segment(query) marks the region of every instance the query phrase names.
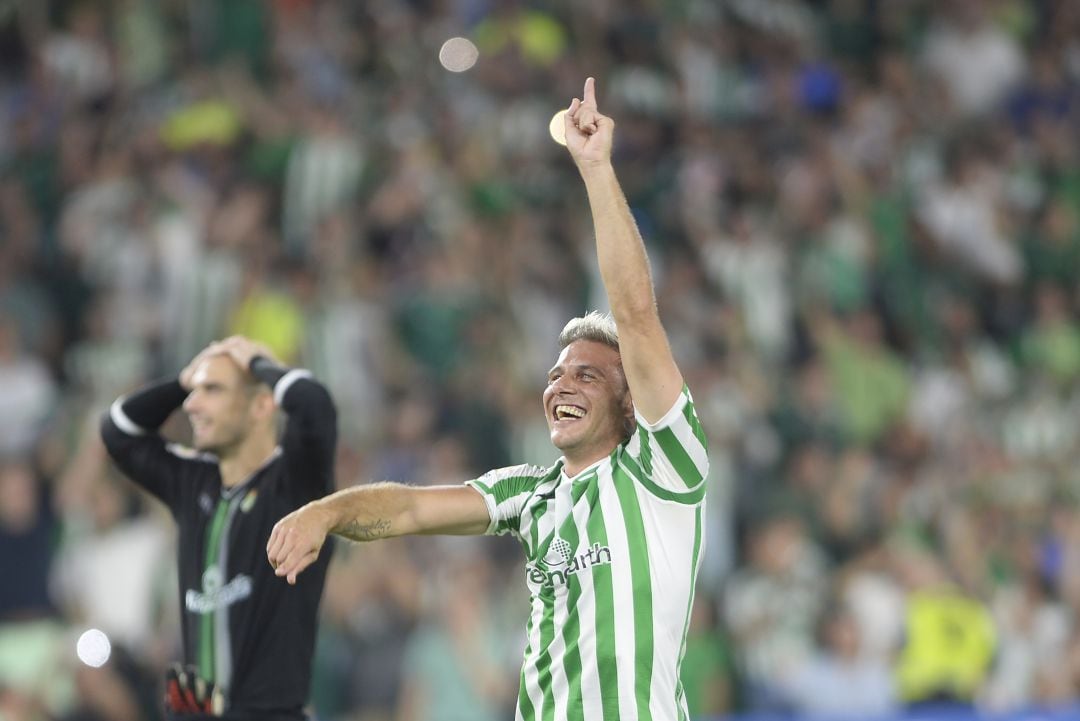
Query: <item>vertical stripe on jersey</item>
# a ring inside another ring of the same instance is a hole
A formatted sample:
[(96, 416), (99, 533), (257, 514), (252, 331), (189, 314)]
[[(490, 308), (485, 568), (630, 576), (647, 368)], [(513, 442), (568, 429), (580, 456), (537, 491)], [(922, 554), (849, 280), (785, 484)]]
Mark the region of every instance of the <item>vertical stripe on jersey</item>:
[(527, 547), (529, 556), (534, 562), (539, 561), (542, 557), (540, 546), (540, 538), (542, 533), (547, 534), (551, 534), (551, 529), (546, 529), (542, 532), (540, 527), (544, 520), (548, 518), (550, 524), (549, 508), (548, 510), (549, 502), (545, 499), (541, 499), (536, 505), (532, 515), (528, 520), (529, 524), (528, 545)]
[[(579, 681), (575, 689), (580, 699), (581, 717), (584, 721), (601, 721), (618, 718), (617, 699), (613, 698), (608, 690), (615, 688), (614, 645), (611, 613), (606, 610), (611, 608), (611, 565), (594, 565), (588, 573), (580, 574), (580, 598), (576, 605), (584, 625), (579, 630), (578, 646), (581, 665)], [(575, 521), (585, 534), (584, 545), (591, 547), (597, 544), (602, 548), (608, 545), (603, 515), (599, 510), (600, 481), (598, 477), (588, 486), (586, 503), (575, 507)], [(601, 678), (602, 668), (607, 678)], [(608, 659), (601, 663), (601, 656)]]
[[(599, 681), (604, 720), (619, 718), (619, 694), (610, 692), (618, 689), (618, 669), (616, 661), (616, 632), (614, 610), (614, 589), (612, 566), (609, 564), (598, 569), (592, 576), (595, 599), (595, 655), (593, 661)], [(610, 546), (604, 512), (595, 512), (590, 515), (587, 527), (587, 533), (590, 540), (604, 546)], [(599, 508), (599, 498), (593, 507)]]
[[(226, 690), (231, 685), (232, 667), (232, 655), (231, 632), (229, 621), (229, 604), (222, 603), (214, 611), (215, 684)], [(238, 512), (244, 494), (236, 493), (229, 502), (228, 509), (220, 535), (218, 555), (218, 561), (224, 585), (226, 579), (229, 554), (229, 541), (231, 525)]]
[[(201, 580), (202, 587), (201, 592), (209, 597), (211, 591), (205, 582), (207, 571), (217, 566), (220, 534), (225, 522), (229, 506), (228, 501), (221, 499), (218, 504), (213, 518), (207, 530), (204, 561), (204, 570)], [(200, 619), (199, 648), (198, 654), (200, 675), (206, 680), (211, 681), (215, 679), (214, 656), (214, 614), (210, 612), (203, 612)], [(222, 577), (221, 584), (225, 583)]]
[(635, 594), (629, 570), (631, 566), (629, 546), (631, 542), (624, 520), (617, 488), (618, 484), (627, 483), (628, 479), (620, 477), (622, 472), (606, 468), (601, 474), (600, 512), (602, 516), (611, 552), (611, 601), (608, 607), (612, 654), (603, 660), (615, 668), (604, 669), (602, 678), (615, 680), (614, 719), (632, 719), (637, 717), (634, 701), (635, 667), (631, 660), (636, 657), (636, 647), (634, 621), (634, 606)]
[(693, 404), (688, 402), (683, 406), (683, 415), (687, 422), (695, 438), (703, 449), (707, 449), (708, 445), (707, 437), (695, 412)]
[(517, 537), (523, 546), (527, 559), (536, 560), (539, 544), (539, 519), (547, 513), (548, 501), (546, 496), (557, 487), (560, 474), (559, 466), (556, 466), (543, 478), (535, 486), (529, 501), (533, 504), (529, 513), (521, 515), (519, 520)]
[(531, 678), (527, 679), (527, 671), (531, 666), (528, 661), (537, 651), (534, 630), (535, 632), (534, 614), (531, 609), (526, 630), (527, 645), (524, 653), (526, 661), (522, 666), (520, 676), (517, 709), (515, 716), (516, 721), (532, 721), (536, 718), (537, 712), (536, 704), (529, 692), (532, 687)]
[[(582, 718), (581, 693), (581, 660), (578, 649), (580, 622), (581, 577), (587, 574), (587, 569), (583, 568), (578, 573), (566, 574), (565, 592), (555, 596), (555, 626), (561, 630), (550, 650), (553, 662), (552, 682), (555, 717), (560, 719), (569, 718)], [(590, 486), (596, 484), (596, 472), (570, 483), (566, 493), (568, 506), (558, 514), (565, 519), (557, 535), (570, 546), (571, 553), (566, 565), (567, 569), (574, 563), (580, 549), (580, 540), (575, 513), (578, 502)]]
[(651, 693), (653, 654), (654, 650), (651, 576), (646, 535), (636, 488), (631, 479), (616, 473), (614, 478), (627, 536), (633, 594), (630, 600), (633, 607), (633, 621), (637, 663), (635, 667), (634, 692), (638, 718), (650, 718), (649, 708)]
[[(550, 685), (544, 686), (541, 681), (542, 677), (550, 681), (550, 673), (545, 671), (543, 664), (548, 655), (542, 652), (550, 642), (553, 635), (548, 601), (550, 594), (541, 590), (533, 599), (530, 615), (529, 627), (529, 644), (526, 657), (526, 669), (524, 684), (529, 701), (529, 707), (523, 710), (524, 718), (528, 720), (542, 718), (546, 711), (549, 703)], [(541, 499), (532, 513), (532, 535), (534, 542), (530, 549), (532, 562), (539, 563), (548, 547), (539, 548), (539, 539), (547, 539), (549, 545), (554, 533), (555, 513), (546, 499)]]
[[(676, 682), (676, 699), (679, 721), (685, 721), (688, 717), (688, 709), (682, 682), (681, 666), (684, 658), (696, 587), (692, 586), (687, 606), (685, 619), (681, 636), (682, 640), (679, 652)], [(693, 548), (690, 569), (690, 579), (696, 579), (702, 545), (704, 504), (699, 504), (695, 511), (695, 522)]]
[(551, 654), (550, 650), (554, 637), (554, 615), (555, 605), (553, 597), (554, 590), (545, 586), (538, 595), (544, 599), (543, 611), (538, 624), (540, 640), (538, 648), (542, 650), (535, 664), (537, 672), (537, 684), (542, 693), (542, 707), (541, 720), (546, 721), (554, 721), (554, 702), (551, 678)]
[[(652, 450), (649, 440), (651, 436), (640, 427), (635, 434), (633, 440), (638, 445), (639, 451), (638, 455), (642, 472), (642, 477), (651, 476), (653, 472), (652, 461)], [(633, 456), (633, 453), (627, 455)]]

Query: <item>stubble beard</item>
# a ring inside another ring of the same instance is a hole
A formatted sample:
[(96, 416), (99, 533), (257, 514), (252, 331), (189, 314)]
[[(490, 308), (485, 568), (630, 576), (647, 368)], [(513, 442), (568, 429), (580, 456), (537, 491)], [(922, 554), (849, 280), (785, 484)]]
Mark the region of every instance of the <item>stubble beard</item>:
[(213, 438), (204, 441), (200, 441), (197, 437), (193, 438), (193, 444), (198, 451), (215, 455), (219, 458), (225, 458), (233, 454), (237, 448), (241, 445), (245, 437), (244, 433), (233, 429), (224, 429), (228, 431), (225, 438), (220, 440)]

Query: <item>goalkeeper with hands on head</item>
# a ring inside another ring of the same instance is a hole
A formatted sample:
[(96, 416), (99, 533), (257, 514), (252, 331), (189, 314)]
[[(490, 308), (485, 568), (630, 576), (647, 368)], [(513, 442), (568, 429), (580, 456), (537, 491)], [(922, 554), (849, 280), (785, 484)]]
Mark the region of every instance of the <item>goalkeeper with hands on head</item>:
[[(295, 588), (277, 582), (263, 555), (273, 524), (281, 516), (331, 492), (337, 432), (335, 407), (326, 389), (303, 370), (281, 367), (264, 347), (236, 335), (207, 347), (175, 378), (153, 384), (116, 401), (102, 420), (101, 434), (110, 456), (130, 479), (166, 504), (178, 524), (178, 563), (184, 662), (169, 670), (166, 679), (166, 716), (186, 720), (213, 717), (243, 721), (292, 721), (306, 718), (303, 709), (308, 697), (318, 608), (329, 559), (324, 553)], [(181, 405), (191, 421), (194, 449), (168, 443), (157, 430)], [(286, 413), (285, 431), (278, 437), (277, 409)]]
[(524, 547), (531, 606), (517, 705), (517, 719), (555, 719), (680, 721), (689, 717), (679, 673), (702, 549), (705, 481), (708, 470), (705, 436), (658, 316), (647, 255), (610, 162), (614, 122), (598, 112), (593, 79), (586, 80), (582, 101), (575, 98), (565, 116), (567, 146), (585, 184), (594, 223), (599, 267), (615, 320), (595, 313), (569, 321), (560, 337), (561, 352), (550, 371), (542, 402), (553, 444), (564, 454), (550, 469), (525, 465), (494, 470), (463, 485), (419, 488), (387, 483), (350, 488), (309, 504), (282, 519), (273, 530), (267, 549), (270, 564), (290, 583), (301, 582), (304, 570), (321, 561), (321, 549), (328, 533), (362, 541), (408, 534), (514, 534)]

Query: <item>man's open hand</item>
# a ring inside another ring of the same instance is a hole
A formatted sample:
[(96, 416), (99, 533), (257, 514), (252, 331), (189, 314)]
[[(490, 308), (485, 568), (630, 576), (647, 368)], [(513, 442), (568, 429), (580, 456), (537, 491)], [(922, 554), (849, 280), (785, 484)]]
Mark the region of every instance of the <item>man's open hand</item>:
[(227, 338), (217, 344), (222, 352), (226, 354), (245, 372), (249, 371), (251, 360), (257, 356), (261, 356), (280, 364), (267, 346), (240, 335), (235, 335)]
[(320, 551), (330, 530), (332, 522), (329, 514), (314, 502), (306, 505), (282, 518), (274, 527), (267, 544), (267, 556), (278, 577), (285, 577), (289, 584), (295, 584), (297, 575), (317, 560)]
[(179, 376), (179, 381), (182, 387), (187, 391), (193, 390), (193, 377), (195, 372), (201, 363), (207, 359), (215, 355), (223, 355), (225, 352), (219, 341), (215, 341), (207, 346), (196, 355), (181, 372)]

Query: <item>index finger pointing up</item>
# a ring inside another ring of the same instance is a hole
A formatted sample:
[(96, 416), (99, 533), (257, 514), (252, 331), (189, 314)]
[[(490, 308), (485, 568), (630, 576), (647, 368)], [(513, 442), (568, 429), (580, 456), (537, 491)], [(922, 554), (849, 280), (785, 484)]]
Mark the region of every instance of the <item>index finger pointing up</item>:
[(588, 77), (585, 82), (583, 93), (583, 99), (582, 104), (589, 105), (593, 108), (597, 107), (595, 92), (595, 81), (593, 77)]

